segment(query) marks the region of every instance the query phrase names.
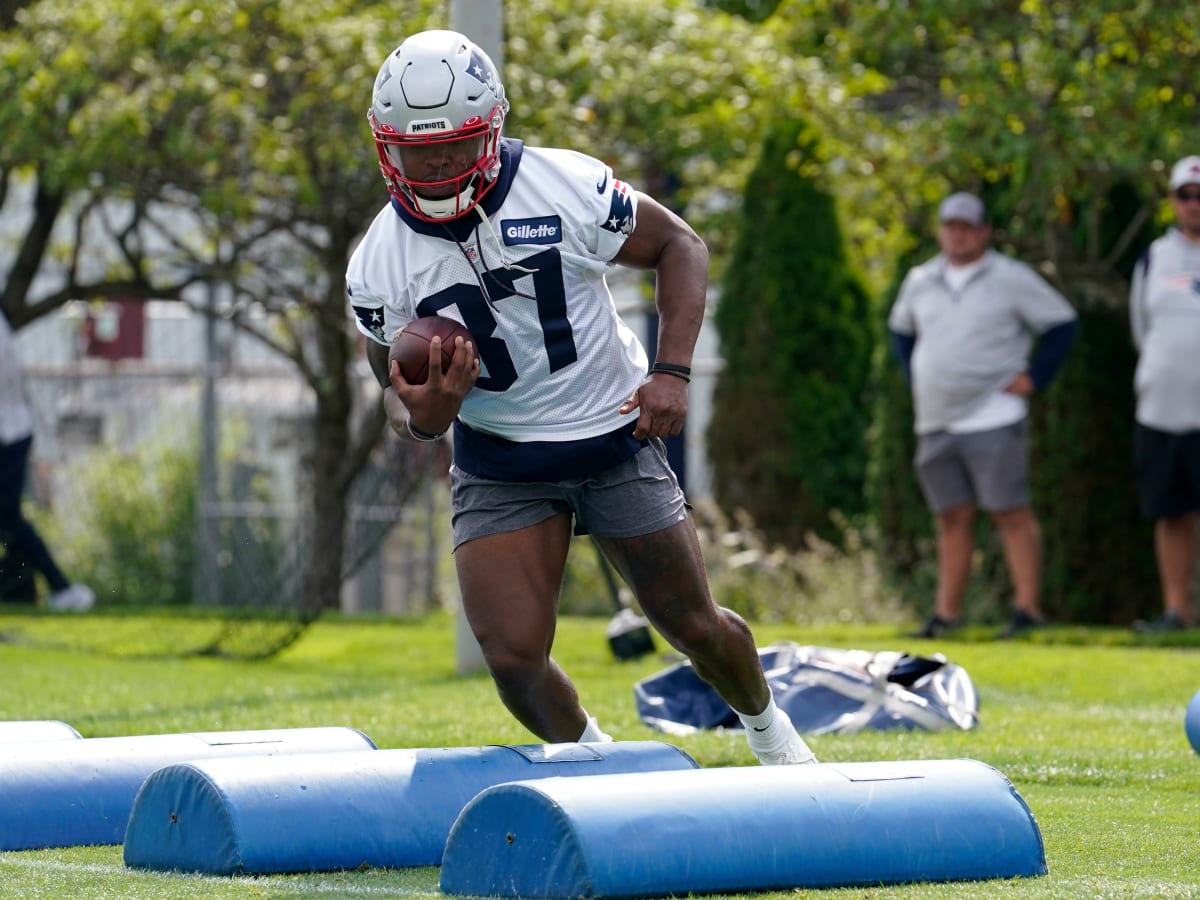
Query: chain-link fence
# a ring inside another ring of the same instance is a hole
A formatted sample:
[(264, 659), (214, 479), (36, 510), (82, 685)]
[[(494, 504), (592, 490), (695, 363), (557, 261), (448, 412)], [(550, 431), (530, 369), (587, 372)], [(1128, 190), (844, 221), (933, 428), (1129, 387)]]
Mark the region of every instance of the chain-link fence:
[[(306, 521), (315, 474), (308, 464), (315, 399), (292, 362), (227, 322), (211, 319), (178, 302), (74, 304), (23, 329), (16, 337), (36, 424), (29, 488), (38, 525), (69, 577), (92, 582), (103, 605), (199, 604), (232, 610), (281, 612), (300, 608), (305, 559), (316, 551)], [(349, 489), (340, 607), (344, 611), (411, 615), (456, 602), (448, 526), (448, 447), (413, 446), (386, 432)], [(671, 449), (692, 497), (707, 495), (707, 469), (702, 440), (717, 363), (712, 329), (705, 329), (695, 363), (689, 436)], [(634, 279), (617, 279), (613, 286), (626, 321), (653, 348), (652, 325)], [(363, 361), (353, 373), (357, 404), (378, 403), (378, 387)]]
[[(178, 303), (76, 304), (23, 330), (17, 338), (36, 424), (30, 487), (38, 520), (56, 556), (72, 577), (94, 580), (102, 603), (135, 605), (193, 601), (240, 609), (284, 610), (298, 608), (305, 557), (314, 550), (304, 521), (313, 474), (306, 466), (314, 399), (291, 362), (224, 322), (213, 322)], [(404, 444), (386, 433), (350, 488), (341, 606), (348, 610), (419, 612), (441, 603), (444, 579), (438, 575), (448, 551), (444, 531), (434, 524), (447, 505), (442, 477), (449, 458)], [(377, 386), (364, 365), (354, 378), (361, 403), (379, 402)]]

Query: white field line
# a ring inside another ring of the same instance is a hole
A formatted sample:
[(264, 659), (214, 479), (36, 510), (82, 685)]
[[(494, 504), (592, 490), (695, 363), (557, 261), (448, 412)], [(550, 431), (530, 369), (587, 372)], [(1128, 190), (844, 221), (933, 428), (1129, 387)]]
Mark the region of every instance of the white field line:
[[(229, 877), (207, 876), (196, 873), (160, 872), (99, 863), (72, 863), (54, 860), (40, 860), (9, 852), (0, 852), (0, 867), (9, 866), (41, 872), (67, 872), (111, 876), (121, 876), (162, 877), (217, 884), (243, 883), (263, 886), (263, 879), (255, 877)], [(270, 883), (272, 892), (318, 893), (347, 896), (396, 896), (396, 887), (356, 885), (341, 883), (332, 885), (306, 881), (301, 883), (291, 882)], [(443, 897), (438, 891), (422, 891), (405, 888), (406, 895), (417, 897)]]

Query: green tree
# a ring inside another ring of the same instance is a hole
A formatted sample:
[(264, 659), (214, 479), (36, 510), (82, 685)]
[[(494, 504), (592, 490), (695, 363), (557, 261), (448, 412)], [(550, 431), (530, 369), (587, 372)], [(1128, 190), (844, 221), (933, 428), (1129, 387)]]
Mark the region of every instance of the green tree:
[[(990, 201), (1001, 248), (1031, 263), (1070, 297), (1081, 313), (1080, 339), (1058, 382), (1034, 404), (1035, 505), (1041, 508), (1046, 550), (1047, 608), (1062, 618), (1120, 622), (1155, 605), (1150, 542), (1134, 511), (1130, 454), (1132, 365), (1124, 319), (1131, 261), (1151, 238), (1166, 168), (1197, 145), (1196, 93), (1200, 68), (1199, 12), (1191, 6), (1097, 3), (1080, 5), (1036, 0), (1006, 3), (850, 5), (832, 0), (787, 0), (770, 21), (802, 52), (822, 51), (833, 73), (847, 80), (866, 69), (883, 78), (878, 88), (861, 93), (858, 115), (847, 116), (836, 135), (860, 134), (868, 189), (895, 199), (890, 226), (907, 221), (923, 232), (931, 229), (930, 205), (951, 186), (975, 189)], [(888, 155), (875, 153), (860, 125), (869, 118), (885, 130)]]
[[(366, 405), (358, 422), (350, 372), (355, 350), (348, 328), (343, 288), (344, 266), (354, 241), (384, 199), (363, 117), (375, 71), (393, 38), (378, 27), (397, 16), (397, 5), (371, 6), (335, 0), (314, 3), (234, 2), (64, 2), (45, 0), (16, 12), (13, 27), (0, 36), (0, 126), (7, 138), (0, 150), (0, 187), (22, 187), (31, 197), (28, 220), (7, 273), (0, 304), (17, 327), (74, 299), (100, 296), (181, 299), (197, 280), (226, 282), (234, 299), (221, 313), (291, 359), (316, 398), (310, 458), (309, 542), (323, 552), (305, 554), (304, 606), (310, 610), (335, 604), (341, 579), (346, 490), (382, 431), (383, 419), (377, 402)], [(436, 4), (413, 0), (401, 16), (410, 28), (432, 22)], [(0, 201), (17, 201), (6, 189)]]
[[(307, 515), (314, 552), (304, 554), (306, 608), (335, 604), (342, 565), (347, 489), (384, 426), (373, 395), (359, 411), (349, 370), (357, 352), (346, 314), (341, 276), (353, 243), (385, 199), (364, 117), (374, 75), (385, 54), (412, 30), (447, 25), (445, 4), (426, 0), (367, 5), (341, 0), (302, 3), (271, 0), (164, 1), (42, 0), (14, 11), (0, 37), (0, 205), (20, 226), (0, 296), (0, 304), (17, 328), (73, 299), (110, 296), (183, 300), (199, 280), (227, 283), (233, 300), (220, 313), (290, 358), (317, 400), (308, 467), (312, 495)], [(634, 186), (652, 189), (677, 178), (679, 202), (688, 206), (714, 245), (721, 241), (722, 198), (738, 188), (765, 115), (761, 103), (789, 73), (787, 53), (747, 23), (676, 0), (660, 3), (535, 1), (510, 6), (504, 78), (513, 100), (512, 133), (533, 143), (572, 146), (610, 160)]]
[[(971, 2), (948, 5), (925, 0), (902, 4), (848, 4), (832, 0), (784, 0), (771, 23), (802, 52), (820, 52), (835, 75), (866, 85), (862, 106), (883, 114), (895, 156), (879, 156), (868, 139), (860, 143), (873, 185), (900, 184), (898, 214), (924, 207), (949, 185), (984, 189), (1004, 224), (1004, 236), (1022, 257), (1035, 263), (1086, 300), (1121, 306), (1127, 296), (1119, 264), (1155, 210), (1166, 170), (1174, 159), (1194, 150), (1197, 135), (1195, 111), (1200, 72), (1200, 12), (1188, 4), (1162, 8), (1146, 2), (1075, 4), (1050, 0), (1015, 0), (1002, 4)], [(1105, 215), (1116, 190), (1131, 186), (1142, 199), (1116, 231)], [(884, 79), (871, 85), (861, 80), (865, 68)], [(917, 192), (911, 172), (915, 166), (925, 187)]]
[(717, 381), (708, 439), (718, 502), (726, 511), (746, 510), (770, 541), (802, 548), (811, 532), (836, 537), (833, 514), (855, 515), (863, 509), (863, 480), (866, 461), (865, 438), (869, 417), (865, 391), (872, 351), (869, 297), (847, 259), (835, 206), (825, 182), (818, 139), (804, 120), (781, 117), (772, 129), (746, 187), (740, 220), (715, 319), (726, 363)]
[(729, 225), (738, 212), (736, 202), (781, 93), (804, 81), (799, 63), (775, 34), (732, 15), (703, 9), (692, 0), (663, 0), (657, 3), (621, 0), (529, 0), (507, 4), (504, 80), (512, 105), (508, 132), (533, 145), (571, 147), (598, 157), (613, 166), (617, 176), (669, 203), (683, 213), (707, 241), (718, 269), (728, 250)]
[(754, 22), (760, 22), (768, 18), (775, 10), (781, 0), (702, 0), (703, 5), (714, 9), (718, 9)]

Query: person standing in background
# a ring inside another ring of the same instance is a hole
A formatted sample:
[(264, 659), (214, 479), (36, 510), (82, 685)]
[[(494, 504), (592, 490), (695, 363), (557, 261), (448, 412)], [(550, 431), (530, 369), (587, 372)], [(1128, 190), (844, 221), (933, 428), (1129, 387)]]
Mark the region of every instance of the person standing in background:
[[(942, 253), (907, 272), (888, 320), (894, 349), (912, 388), (918, 441), (914, 464), (924, 496), (935, 515), (938, 581), (934, 612), (916, 637), (935, 638), (961, 624), (962, 608), (974, 551), (974, 521), (977, 507), (988, 511), (998, 528), (1015, 594), (1013, 618), (999, 636), (1008, 639), (1036, 627), (1045, 620), (1040, 607), (1041, 547), (1039, 526), (1030, 503), (1028, 448), (1028, 397), (1045, 388), (1067, 357), (1076, 326), (1076, 313), (1067, 301), (1027, 265), (990, 249), (991, 231), (981, 199), (961, 191), (948, 196), (939, 206), (938, 242)], [(1035, 338), (1038, 350), (1030, 361)]]
[(1134, 270), (1130, 299), (1131, 332), (1139, 357), (1134, 382), (1136, 395), (1134, 465), (1142, 513), (1154, 522), (1154, 538), (1164, 613), (1154, 621), (1135, 621), (1135, 629), (1148, 633), (1180, 630), (1194, 624), (1190, 595), (1197, 554), (1197, 512), (1200, 508), (1200, 156), (1188, 156), (1172, 168), (1169, 187), (1176, 225), (1152, 243)]
[(33, 414), (25, 395), (23, 380), (12, 331), (6, 316), (0, 311), (0, 541), (8, 552), (43, 576), (51, 592), (47, 601), (48, 608), (58, 611), (86, 611), (94, 605), (94, 592), (83, 584), (71, 584), (59, 568), (46, 545), (31, 523), (22, 514), (21, 505), (28, 462), (33, 440)]

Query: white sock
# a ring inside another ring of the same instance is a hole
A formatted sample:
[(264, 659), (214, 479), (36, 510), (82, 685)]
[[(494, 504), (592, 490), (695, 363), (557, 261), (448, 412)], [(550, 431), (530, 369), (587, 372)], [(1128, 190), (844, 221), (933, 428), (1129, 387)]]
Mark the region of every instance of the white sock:
[(778, 709), (772, 695), (764, 710), (758, 714), (736, 713), (747, 731), (764, 736), (769, 736), (773, 730)]
[(757, 715), (738, 714), (746, 729), (746, 737), (750, 748), (760, 760), (764, 761), (782, 752), (784, 758), (775, 760), (769, 764), (816, 762), (815, 756), (794, 726), (786, 712), (779, 710), (772, 698), (765, 710)]
[(601, 730), (595, 717), (588, 716), (584, 730), (577, 742), (581, 743), (600, 742), (609, 742), (614, 741), (612, 737)]

